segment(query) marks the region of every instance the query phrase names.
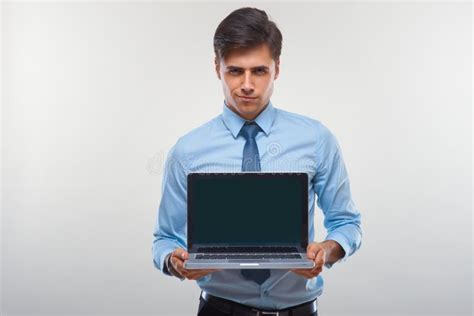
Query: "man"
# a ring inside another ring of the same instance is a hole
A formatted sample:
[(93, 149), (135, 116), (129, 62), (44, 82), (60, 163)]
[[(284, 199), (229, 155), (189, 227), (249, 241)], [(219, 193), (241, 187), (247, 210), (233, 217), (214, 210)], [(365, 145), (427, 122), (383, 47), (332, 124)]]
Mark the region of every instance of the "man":
[[(360, 214), (352, 201), (347, 173), (337, 141), (328, 129), (316, 120), (275, 108), (270, 101), (274, 84), (279, 75), (282, 36), (275, 23), (269, 20), (266, 12), (253, 8), (242, 8), (231, 13), (219, 25), (214, 35), (215, 67), (217, 77), (221, 80), (225, 99), (222, 114), (180, 138), (170, 151), (167, 160), (163, 179), (162, 196), (155, 230), (152, 250), (155, 266), (167, 275), (172, 275), (182, 279), (196, 280), (202, 291), (197, 315), (262, 315), (266, 312), (279, 311), (281, 315), (317, 315), (317, 300), (323, 289), (322, 267), (330, 268), (334, 263), (345, 259), (359, 249), (361, 242)], [(324, 213), (324, 224), (329, 233), (322, 242), (309, 242), (306, 255), (316, 263), (313, 269), (277, 270), (185, 270), (182, 265), (188, 257), (186, 250), (186, 189), (186, 177), (189, 172), (238, 172), (247, 170), (260, 171), (285, 171), (306, 172), (309, 176), (309, 239), (314, 241), (314, 211), (315, 193), (318, 197), (317, 203)]]

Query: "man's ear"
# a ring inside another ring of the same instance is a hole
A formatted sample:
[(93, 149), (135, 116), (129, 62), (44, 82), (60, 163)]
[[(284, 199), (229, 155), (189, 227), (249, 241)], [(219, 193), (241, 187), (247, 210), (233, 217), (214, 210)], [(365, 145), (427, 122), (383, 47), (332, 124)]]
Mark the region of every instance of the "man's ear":
[(275, 73), (274, 80), (275, 80), (279, 77), (280, 65), (280, 58), (278, 58), (275, 62)]
[(218, 57), (215, 57), (215, 61), (214, 59), (215, 65), (215, 69), (218, 79), (221, 80), (220, 71), (220, 62)]

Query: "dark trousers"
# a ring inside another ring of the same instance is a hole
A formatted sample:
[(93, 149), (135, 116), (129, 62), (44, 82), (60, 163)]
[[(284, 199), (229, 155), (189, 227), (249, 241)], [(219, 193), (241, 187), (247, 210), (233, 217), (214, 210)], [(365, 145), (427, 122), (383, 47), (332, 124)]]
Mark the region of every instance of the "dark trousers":
[[(223, 312), (217, 309), (212, 306), (207, 302), (201, 298), (200, 297), (200, 302), (199, 304), (197, 316), (230, 316), (233, 314)], [(315, 313), (309, 314), (307, 315), (310, 316), (318, 316), (317, 310)]]

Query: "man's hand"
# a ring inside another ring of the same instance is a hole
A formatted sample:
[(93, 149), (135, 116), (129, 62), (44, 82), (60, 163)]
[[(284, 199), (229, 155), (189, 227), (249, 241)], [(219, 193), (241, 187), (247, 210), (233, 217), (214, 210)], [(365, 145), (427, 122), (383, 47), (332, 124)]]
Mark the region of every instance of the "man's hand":
[(177, 248), (172, 254), (170, 259), (174, 269), (185, 278), (191, 280), (196, 280), (208, 274), (217, 271), (221, 271), (216, 269), (211, 269), (189, 270), (184, 268), (184, 261), (188, 259), (189, 255), (186, 250), (181, 248)]
[(310, 269), (292, 269), (291, 271), (297, 274), (305, 277), (309, 279), (313, 278), (319, 275), (322, 271), (325, 263), (327, 259), (326, 251), (322, 243), (313, 242), (309, 244), (307, 248), (307, 257), (315, 262), (315, 266)]
[(336, 262), (345, 256), (345, 252), (338, 242), (331, 240), (326, 240), (320, 243), (316, 242), (310, 243), (307, 248), (307, 257), (315, 262), (315, 266), (310, 269), (292, 269), (291, 271), (295, 273), (303, 276), (307, 278), (313, 278), (317, 276), (322, 272), (324, 264), (329, 263), (331, 264)]

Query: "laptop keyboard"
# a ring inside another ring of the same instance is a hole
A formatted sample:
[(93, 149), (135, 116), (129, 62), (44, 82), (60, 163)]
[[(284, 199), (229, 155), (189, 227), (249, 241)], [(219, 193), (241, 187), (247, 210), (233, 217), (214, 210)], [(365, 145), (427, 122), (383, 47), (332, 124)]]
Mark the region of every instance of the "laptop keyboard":
[(197, 249), (197, 253), (229, 253), (227, 254), (234, 253), (297, 253), (298, 249), (295, 247), (267, 247), (263, 246), (261, 247), (201, 247)]
[(201, 254), (196, 254), (196, 259), (202, 259), (206, 260), (213, 259), (301, 259), (301, 255), (297, 254), (298, 250), (296, 247), (201, 247), (196, 251)]
[(198, 254), (197, 256), (196, 254), (196, 259), (301, 259), (301, 256), (298, 254), (224, 254), (208, 255)]

